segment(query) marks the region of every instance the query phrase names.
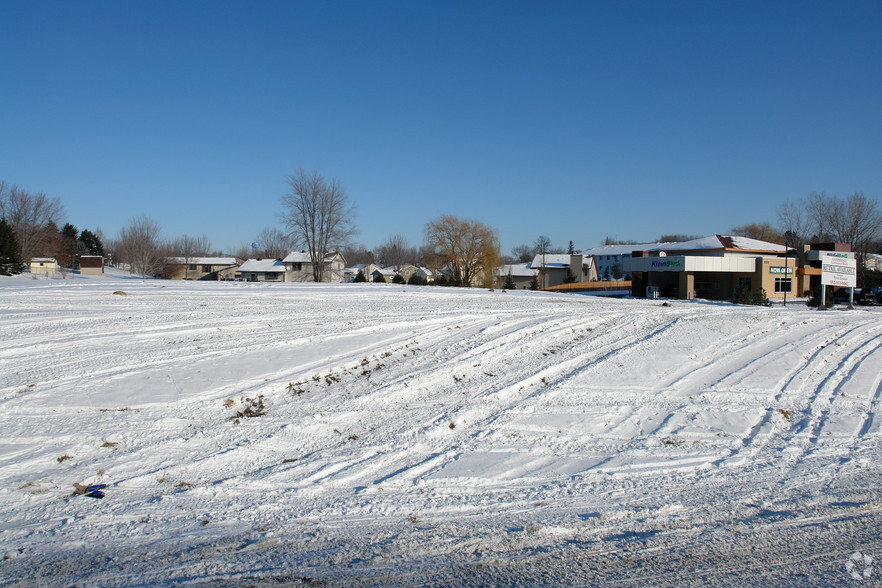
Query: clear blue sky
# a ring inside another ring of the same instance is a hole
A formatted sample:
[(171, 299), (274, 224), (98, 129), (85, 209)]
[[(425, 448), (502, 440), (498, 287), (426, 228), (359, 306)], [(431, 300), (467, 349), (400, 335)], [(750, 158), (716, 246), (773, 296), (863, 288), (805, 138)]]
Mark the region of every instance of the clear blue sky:
[(498, 229), (504, 253), (545, 233), (558, 246), (593, 247), (606, 236), (649, 241), (665, 233), (714, 234), (751, 221), (775, 221), (775, 210), (782, 201), (820, 191), (843, 196), (858, 190), (878, 200), (882, 190), (882, 1), (786, 2), (452, 2), (448, 1), (270, 2), (53, 2), (6, 0), (0, 3), (0, 180), (62, 199), (69, 223), (113, 236), (134, 216), (144, 213), (158, 220), (166, 237), (207, 234), (216, 249), (230, 250), (251, 242), (263, 227), (277, 224), (287, 176), (302, 168), (339, 179), (358, 208), (358, 241), (371, 248), (397, 232), (419, 245), (425, 222), (443, 212), (480, 220)]

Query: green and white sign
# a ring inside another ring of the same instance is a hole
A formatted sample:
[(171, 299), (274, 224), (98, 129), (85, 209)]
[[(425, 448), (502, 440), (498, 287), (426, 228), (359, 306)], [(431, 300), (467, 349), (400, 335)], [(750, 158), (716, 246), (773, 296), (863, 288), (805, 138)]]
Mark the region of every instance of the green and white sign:
[(793, 275), (793, 267), (778, 267), (774, 266), (770, 268), (770, 274), (775, 275)]

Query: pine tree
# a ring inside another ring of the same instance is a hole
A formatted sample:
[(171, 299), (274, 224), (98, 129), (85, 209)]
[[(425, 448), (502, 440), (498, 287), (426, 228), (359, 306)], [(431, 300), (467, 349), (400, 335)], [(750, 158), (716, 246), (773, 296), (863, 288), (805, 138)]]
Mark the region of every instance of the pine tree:
[(79, 236), (79, 241), (84, 247), (88, 255), (92, 255), (105, 256), (105, 251), (102, 243), (98, 236), (88, 230), (83, 230)]
[(16, 234), (11, 225), (6, 222), (5, 217), (0, 220), (0, 275), (10, 276), (21, 273), (23, 269), (23, 263), (20, 254), (20, 248)]
[(510, 272), (506, 277), (503, 287), (504, 289), (509, 290), (514, 290), (516, 287), (512, 276)]

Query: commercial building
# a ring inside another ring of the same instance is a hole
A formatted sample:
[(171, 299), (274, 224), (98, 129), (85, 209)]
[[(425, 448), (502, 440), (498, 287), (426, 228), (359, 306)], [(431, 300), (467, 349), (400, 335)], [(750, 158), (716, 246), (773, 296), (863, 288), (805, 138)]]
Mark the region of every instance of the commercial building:
[(624, 271), (632, 276), (632, 296), (659, 296), (685, 299), (700, 298), (714, 300), (730, 300), (737, 288), (744, 287), (753, 292), (764, 291), (768, 298), (773, 299), (802, 295), (820, 278), (820, 262), (822, 250), (841, 251), (844, 246), (837, 244), (807, 246), (800, 252), (782, 245), (744, 237), (716, 235), (679, 243), (667, 243), (642, 251), (634, 251), (631, 256), (623, 259)]

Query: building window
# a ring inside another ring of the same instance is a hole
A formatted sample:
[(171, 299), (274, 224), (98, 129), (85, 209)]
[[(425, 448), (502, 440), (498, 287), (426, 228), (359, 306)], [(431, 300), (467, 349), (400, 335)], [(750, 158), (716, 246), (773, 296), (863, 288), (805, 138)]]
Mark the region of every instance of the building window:
[(212, 271), (210, 265), (204, 265), (202, 268), (202, 272), (205, 273), (209, 273)]
[(791, 279), (782, 277), (780, 278), (775, 278), (775, 293), (792, 292)]
[(752, 289), (752, 278), (748, 277), (739, 277), (738, 280), (738, 287), (743, 287), (748, 289), (748, 290)]
[(708, 282), (695, 282), (695, 290), (698, 291), (709, 290), (707, 291), (712, 290), (712, 283)]
[(190, 264), (189, 266), (189, 270), (194, 271), (196, 270), (196, 265), (194, 264)]
[(302, 264), (300, 263), (293, 263), (292, 266), (292, 270), (295, 271), (302, 271)]

